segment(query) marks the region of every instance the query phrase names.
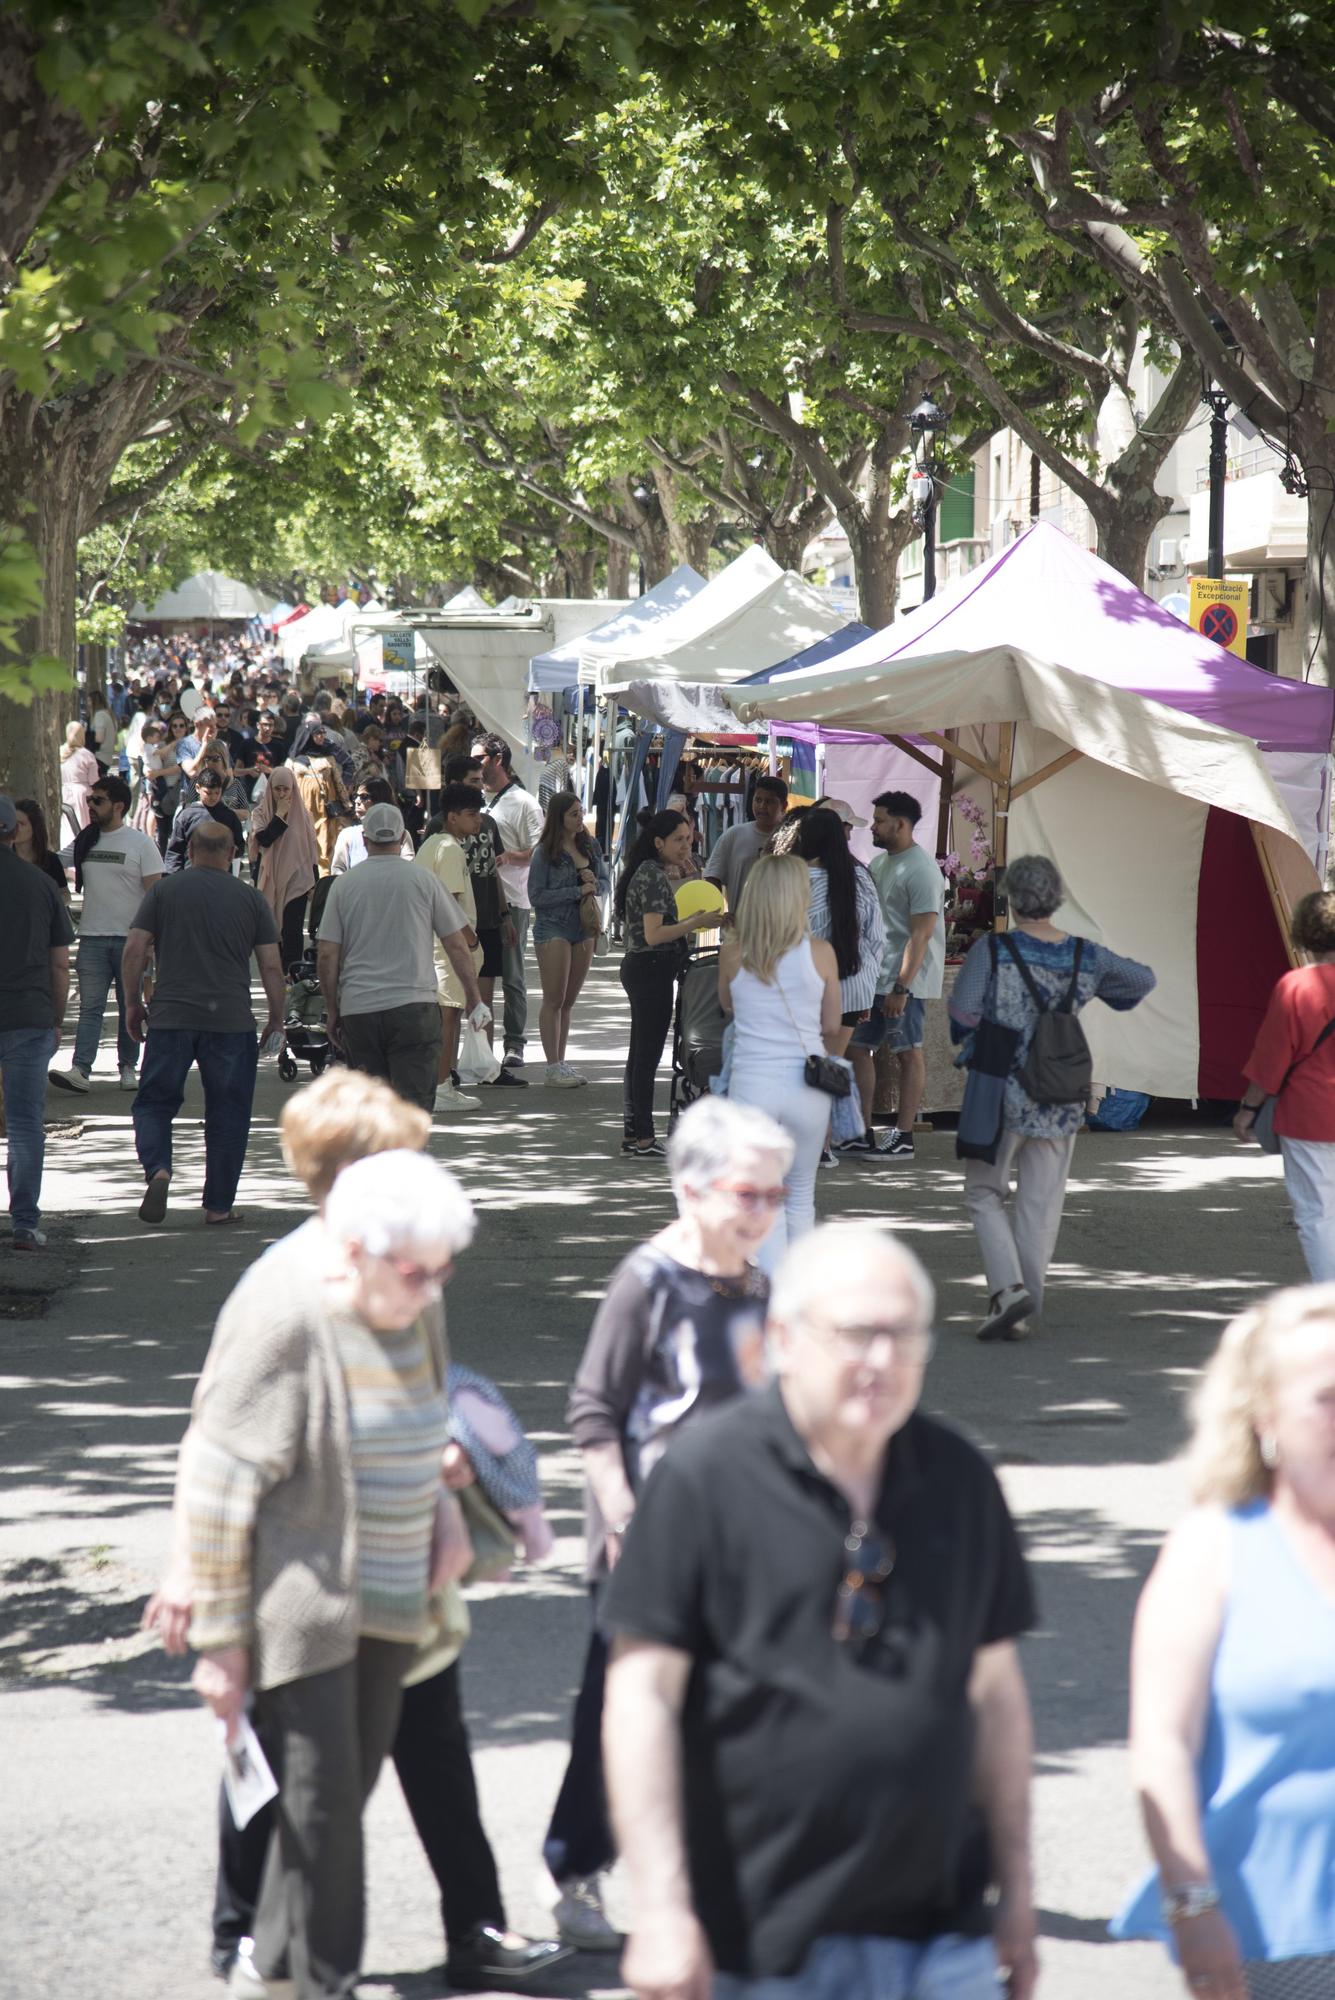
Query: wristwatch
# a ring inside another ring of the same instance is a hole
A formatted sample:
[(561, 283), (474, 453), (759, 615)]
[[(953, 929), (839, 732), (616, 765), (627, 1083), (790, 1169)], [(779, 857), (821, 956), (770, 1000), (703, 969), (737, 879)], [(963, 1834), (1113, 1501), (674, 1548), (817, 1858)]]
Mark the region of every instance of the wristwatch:
[(1186, 1884), (1176, 1888), (1163, 1890), (1162, 1909), (1165, 1922), (1170, 1926), (1206, 1914), (1220, 1905), (1219, 1889), (1211, 1882)]
[(892, 993), (897, 996), (908, 996), (910, 990), (909, 987), (897, 980), (892, 987)]

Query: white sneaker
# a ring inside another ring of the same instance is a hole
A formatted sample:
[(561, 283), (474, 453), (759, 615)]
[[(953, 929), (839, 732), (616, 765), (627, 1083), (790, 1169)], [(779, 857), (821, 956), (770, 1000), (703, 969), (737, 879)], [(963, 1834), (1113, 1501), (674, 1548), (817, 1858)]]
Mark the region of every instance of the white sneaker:
[(126, 1064), (120, 1066), (119, 1075), (119, 1088), (123, 1091), (137, 1091), (139, 1081), (138, 1072), (134, 1065)]
[(82, 1094), (90, 1090), (90, 1077), (75, 1065), (68, 1068), (48, 1071), (48, 1082), (59, 1088)]
[(563, 1063), (548, 1063), (546, 1067), (545, 1082), (548, 1087), (561, 1088), (571, 1088), (578, 1087), (582, 1080)]
[(434, 1102), (435, 1113), (441, 1114), (451, 1111), (464, 1111), (480, 1107), (481, 1101), (478, 1097), (467, 1094), (451, 1081), (447, 1080), (437, 1086)]
[(584, 1951), (611, 1952), (621, 1949), (622, 1938), (607, 1918), (603, 1905), (600, 1879), (597, 1875), (586, 1878), (571, 1878), (559, 1884), (560, 1892), (554, 1913), (558, 1936), (562, 1942)]
[(226, 1991), (232, 2000), (295, 2000), (295, 1983), (290, 1979), (263, 1978), (253, 1963), (253, 1939), (243, 1938), (240, 1942), (238, 1954), (231, 1967)]
[(563, 1060), (558, 1066), (567, 1078), (575, 1085), (583, 1087), (587, 1085), (587, 1078), (570, 1064)]

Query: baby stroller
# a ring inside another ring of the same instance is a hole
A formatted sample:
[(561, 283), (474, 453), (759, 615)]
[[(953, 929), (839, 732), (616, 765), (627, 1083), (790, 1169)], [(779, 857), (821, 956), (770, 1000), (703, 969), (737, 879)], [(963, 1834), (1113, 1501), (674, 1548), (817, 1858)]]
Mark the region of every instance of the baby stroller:
[(284, 1026), (284, 1045), (278, 1057), (279, 1074), (288, 1082), (297, 1078), (300, 1060), (308, 1061), (312, 1075), (320, 1075), (335, 1056), (328, 1032), (325, 1005), (318, 977), (315, 956), (311, 953), (297, 961), (290, 969)]
[(681, 970), (674, 1015), (669, 1120), (670, 1130), (681, 1110), (708, 1090), (710, 1079), (721, 1071), (723, 1060), (723, 1037), (728, 1021), (718, 999), (718, 951), (715, 947), (690, 954)]

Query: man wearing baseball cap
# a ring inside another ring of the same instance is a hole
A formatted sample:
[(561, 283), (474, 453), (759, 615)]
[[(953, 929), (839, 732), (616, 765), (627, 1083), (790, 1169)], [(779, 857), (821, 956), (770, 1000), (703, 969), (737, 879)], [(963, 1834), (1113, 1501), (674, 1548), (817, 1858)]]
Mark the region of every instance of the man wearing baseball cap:
[(44, 1161), (43, 1110), (48, 1064), (59, 1044), (70, 979), (69, 948), (74, 932), (56, 887), (43, 870), (22, 860), (16, 852), (17, 812), (13, 799), (0, 793), (0, 939), (0, 1077), (8, 1135), (8, 1172), (13, 1249), (33, 1252), (43, 1247), (39, 1202)]
[(403, 859), (399, 851), (405, 824), (398, 807), (383, 802), (372, 805), (361, 822), (368, 863), (334, 878), (319, 928), (318, 967), (331, 1036), (343, 1050), (351, 1066), (387, 1080), (401, 1095), (430, 1113), (435, 1103), (442, 1030), (432, 938), (438, 938), (458, 981), (473, 1026), (486, 1026), (491, 1018), (478, 989), (465, 911), (430, 870)]

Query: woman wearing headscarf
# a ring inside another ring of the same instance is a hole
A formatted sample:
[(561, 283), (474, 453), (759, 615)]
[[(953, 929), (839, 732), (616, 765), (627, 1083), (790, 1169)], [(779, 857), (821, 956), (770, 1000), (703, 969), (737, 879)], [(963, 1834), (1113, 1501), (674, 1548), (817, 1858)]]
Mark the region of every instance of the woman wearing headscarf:
[(319, 849), (315, 830), (293, 773), (283, 764), (272, 772), (264, 793), (251, 816), (249, 850), (257, 885), (272, 910), (280, 931), (280, 959), (285, 974), (301, 956), (304, 913), (319, 869)]
[(321, 875), (330, 873), (338, 834), (345, 825), (353, 823), (355, 818), (345, 783), (352, 775), (353, 764), (344, 747), (327, 732), (322, 716), (312, 711), (305, 716), (294, 741), (287, 761), (297, 774), (297, 783), (315, 829)]

